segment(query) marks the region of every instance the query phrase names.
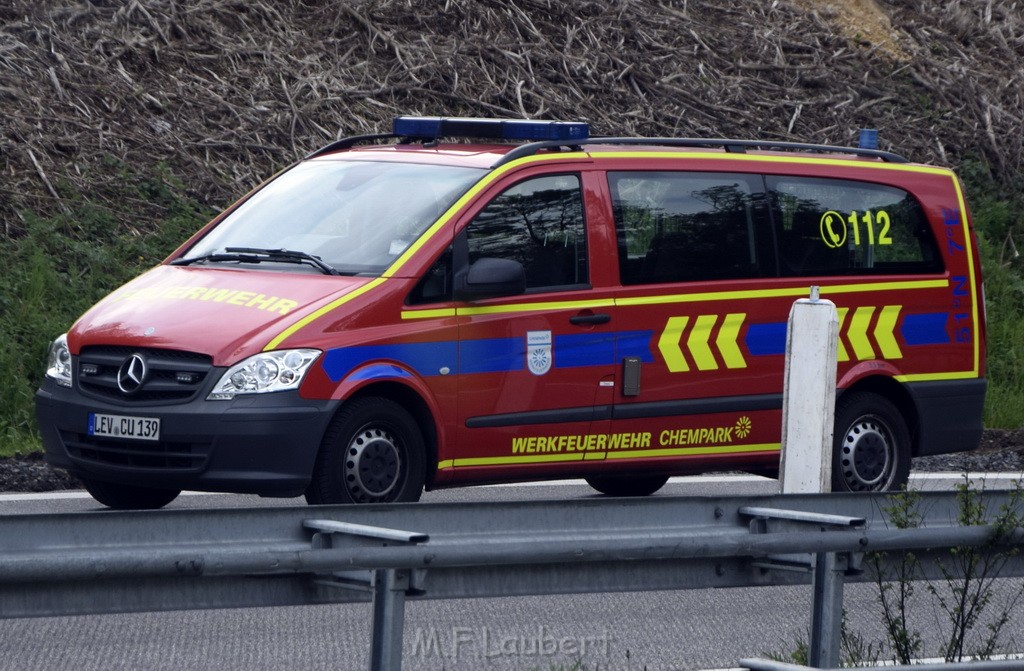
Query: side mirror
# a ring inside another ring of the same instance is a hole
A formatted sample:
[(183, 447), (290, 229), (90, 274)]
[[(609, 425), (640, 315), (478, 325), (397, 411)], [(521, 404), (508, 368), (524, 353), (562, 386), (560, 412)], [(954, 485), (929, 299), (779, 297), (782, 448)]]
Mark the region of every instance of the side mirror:
[(471, 301), (504, 296), (510, 296), (524, 293), (526, 289), (525, 270), (520, 262), (508, 259), (490, 258), (481, 258), (472, 264), (468, 270), (456, 276), (455, 296), (458, 300)]

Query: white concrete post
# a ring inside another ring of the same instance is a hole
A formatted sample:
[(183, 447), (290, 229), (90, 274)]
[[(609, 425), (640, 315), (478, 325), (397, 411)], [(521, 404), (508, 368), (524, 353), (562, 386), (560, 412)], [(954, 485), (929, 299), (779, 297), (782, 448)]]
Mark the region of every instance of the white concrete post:
[(819, 298), (819, 287), (813, 286), (809, 299), (799, 299), (793, 305), (788, 319), (784, 387), (780, 480), (782, 493), (822, 493), (830, 491), (836, 378), (837, 370), (838, 320), (835, 304)]

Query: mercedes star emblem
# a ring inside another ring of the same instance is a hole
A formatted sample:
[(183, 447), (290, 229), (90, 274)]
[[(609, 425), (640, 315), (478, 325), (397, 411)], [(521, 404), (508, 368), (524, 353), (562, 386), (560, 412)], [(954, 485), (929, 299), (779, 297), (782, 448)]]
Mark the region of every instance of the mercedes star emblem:
[(119, 389), (126, 394), (132, 394), (139, 390), (143, 384), (145, 380), (147, 372), (147, 366), (145, 360), (141, 354), (135, 353), (125, 360), (118, 370), (117, 375), (117, 384)]

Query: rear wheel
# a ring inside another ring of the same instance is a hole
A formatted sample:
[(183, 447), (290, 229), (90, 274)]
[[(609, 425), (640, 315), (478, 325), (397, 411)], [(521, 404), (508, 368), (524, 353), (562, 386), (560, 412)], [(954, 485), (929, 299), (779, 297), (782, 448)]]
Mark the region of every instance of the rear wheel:
[(397, 403), (385, 398), (369, 397), (352, 401), (344, 406), (329, 426), (321, 445), (314, 469), (312, 480), (306, 492), (306, 501), (313, 504), (412, 502), (420, 498), (425, 480), (425, 447), (421, 430), (411, 415)]
[(83, 485), (92, 497), (100, 503), (111, 508), (121, 510), (144, 509), (159, 509), (170, 503), (180, 494), (180, 490), (151, 488), (111, 483), (89, 479), (82, 479)]
[(655, 475), (651, 476), (592, 476), (586, 478), (587, 483), (600, 493), (610, 496), (624, 497), (645, 496), (652, 494), (659, 490), (668, 480), (668, 476)]
[(894, 491), (907, 484), (910, 467), (910, 437), (906, 422), (896, 406), (880, 395), (864, 392), (855, 392), (842, 397), (836, 407), (832, 485), (833, 491)]

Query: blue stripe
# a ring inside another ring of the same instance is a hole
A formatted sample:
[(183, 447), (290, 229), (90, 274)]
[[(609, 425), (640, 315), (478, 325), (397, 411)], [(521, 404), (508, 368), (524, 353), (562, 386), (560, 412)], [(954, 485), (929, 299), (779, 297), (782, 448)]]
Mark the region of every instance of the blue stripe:
[[(369, 362), (375, 363), (359, 373), (352, 380), (361, 380), (403, 377), (409, 374), (398, 365), (410, 368), (423, 377), (438, 376), (441, 368), (446, 367), (461, 374), (495, 373), (526, 370), (526, 341), (524, 337), (421, 343), (373, 345), (336, 348), (325, 353), (323, 369), (333, 382), (339, 382), (349, 376), (353, 370)], [(555, 335), (552, 354), (555, 368), (570, 368), (594, 366), (610, 366), (626, 356), (639, 357), (644, 363), (655, 360), (650, 348), (653, 331), (630, 331), (615, 333)], [(396, 364), (379, 363), (390, 360)]]
[(374, 364), (359, 371), (350, 377), (350, 381), (362, 381), (376, 379), (383, 379), (406, 378), (412, 377), (411, 373), (404, 369), (392, 364)]
[(459, 343), (459, 373), (464, 374), (504, 372), (516, 370), (523, 370), (525, 366), (525, 352), (526, 342), (525, 337), (517, 338), (485, 339), (463, 341)]
[(651, 343), (654, 333), (653, 331), (631, 331), (629, 332), (620, 332), (616, 334), (617, 340), (617, 357), (619, 360), (629, 357), (639, 357), (643, 363), (653, 363), (655, 359), (651, 349)]
[(435, 342), (433, 343), (418, 343), (346, 347), (329, 350), (325, 355), (323, 365), (324, 371), (333, 382), (338, 382), (345, 378), (351, 371), (367, 362), (386, 360), (392, 360), (411, 368), (423, 377), (439, 375), (442, 367), (454, 369), (457, 358), (456, 342)]
[(603, 333), (601, 334), (579, 334), (555, 336), (554, 341), (554, 367), (559, 368), (567, 368), (606, 365), (612, 365), (615, 360), (615, 345), (616, 333)]
[(904, 318), (903, 324), (900, 330), (904, 340), (908, 346), (945, 344), (951, 341), (946, 327), (949, 317), (949, 313), (926, 313), (924, 314), (907, 314)]
[(785, 355), (787, 322), (777, 322), (779, 323), (751, 324), (746, 335), (745, 342), (749, 355), (756, 356)]

